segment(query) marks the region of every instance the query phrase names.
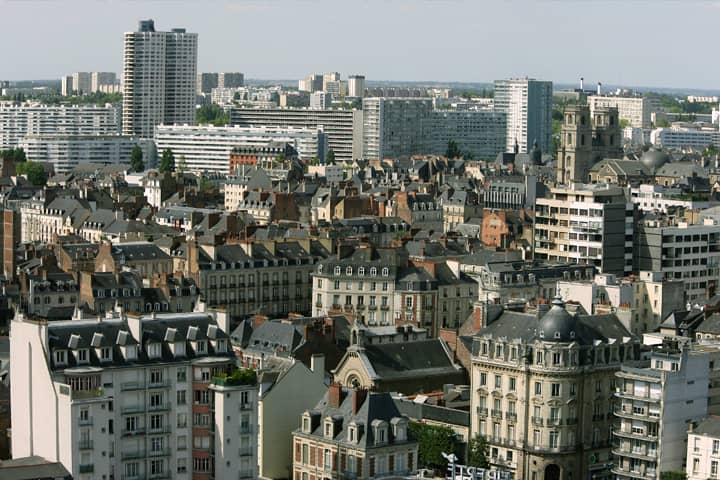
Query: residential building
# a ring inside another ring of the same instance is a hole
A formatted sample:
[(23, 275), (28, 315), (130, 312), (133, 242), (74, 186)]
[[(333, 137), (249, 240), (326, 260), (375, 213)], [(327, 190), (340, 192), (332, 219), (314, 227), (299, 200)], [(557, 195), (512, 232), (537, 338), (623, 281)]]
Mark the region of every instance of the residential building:
[(310, 96), (310, 109), (327, 109), (331, 107), (333, 99), (333, 94), (326, 92), (313, 92)]
[(720, 258), (720, 225), (711, 219), (707, 219), (701, 224), (675, 223), (649, 219), (641, 222), (637, 225), (636, 240), (637, 257), (635, 262), (639, 270), (658, 272), (666, 279), (682, 280), (685, 288), (686, 301), (693, 304), (697, 303), (702, 304), (717, 293)]
[(76, 233), (76, 229), (80, 228), (85, 219), (91, 215), (91, 207), (88, 200), (63, 197), (58, 197), (47, 203), (41, 199), (24, 202), (20, 207), (21, 229), (21, 242), (30, 242), (37, 241), (50, 243), (54, 241), (54, 235), (62, 236)]
[(92, 92), (92, 77), (90, 72), (76, 72), (72, 74), (73, 82), (73, 91), (78, 95), (86, 95)]
[(580, 477), (608, 478), (613, 461), (611, 453), (611, 425), (615, 388), (614, 374), (624, 365), (632, 365), (640, 357), (639, 341), (628, 332), (614, 315), (583, 315), (569, 313), (560, 297), (556, 297), (549, 309), (544, 304), (535, 314), (489, 308), (481, 314), (483, 328), (473, 337), (471, 384), (471, 436), (482, 435), (488, 441), (491, 466), (512, 472), (514, 478), (555, 480)]
[[(560, 146), (557, 153), (556, 178), (558, 183), (568, 185), (573, 182), (588, 182), (590, 178), (590, 171), (596, 163), (606, 158), (623, 158), (622, 138), (617, 109), (604, 107), (591, 110), (586, 105), (573, 105), (565, 107), (560, 135)], [(642, 164), (637, 166), (642, 170)]]
[(639, 96), (635, 97), (629, 97), (605, 95), (591, 95), (587, 97), (587, 103), (593, 115), (596, 109), (609, 107), (613, 108), (617, 108), (620, 120), (626, 120), (630, 126), (637, 128), (647, 129), (652, 127), (651, 114), (659, 110), (660, 105), (658, 101), (654, 99)]
[(493, 160), (500, 153), (505, 151), (507, 130), (507, 114), (496, 110), (485, 109), (475, 110), (445, 110), (440, 109), (432, 111), (431, 128), (425, 133), (428, 137), (429, 145), (423, 153), (446, 154), (450, 140), (454, 142), (465, 157), (480, 160)]
[(708, 353), (666, 343), (651, 354), (649, 367), (639, 368), (623, 365), (616, 375), (618, 389), (615, 416), (620, 423), (619, 428), (613, 430), (613, 436), (618, 444), (613, 451), (615, 458), (613, 473), (618, 480), (642, 478), (660, 479), (663, 472), (686, 470), (686, 454), (689, 448), (699, 448), (701, 442), (697, 439), (695, 444), (687, 444), (689, 423), (701, 421), (707, 414), (708, 404), (709, 362)]
[(110, 105), (103, 106), (87, 105), (51, 105), (29, 104), (14, 105), (10, 104), (0, 104), (0, 149), (16, 148), (21, 145), (23, 138), (27, 136), (46, 135), (115, 135), (119, 133), (120, 121), (117, 109)]
[(348, 96), (351, 97), (362, 98), (365, 94), (365, 76), (361, 75), (350, 75), (348, 78)]
[(65, 75), (61, 77), (61, 96), (69, 96), (73, 94), (73, 79), (72, 75)]
[[(11, 343), (12, 405), (25, 405), (12, 410), (12, 451), (15, 458), (37, 455), (62, 463), (75, 479), (155, 477), (208, 479), (213, 469), (211, 450), (216, 451), (215, 460), (226, 460), (216, 452), (225, 452), (223, 447), (216, 444), (213, 430), (221, 429), (234, 446), (242, 437), (242, 425), (229, 427), (243, 417), (237, 414), (226, 420), (225, 403), (210, 387), (212, 377), (232, 371), (234, 361), (227, 335), (230, 320), (220, 313), (190, 313), (141, 316), (111, 314), (103, 318), (90, 318), (56, 322), (37, 322), (17, 313), (12, 323), (13, 337)], [(227, 460), (237, 469), (239, 450), (233, 448), (227, 454)], [(255, 403), (247, 412), (257, 412), (256, 393), (246, 397)], [(235, 412), (241, 404), (234, 395), (230, 406)]]
[(244, 74), (239, 72), (219, 72), (218, 75), (218, 82), (217, 86), (220, 88), (238, 88), (244, 86)]
[(705, 480), (711, 478), (718, 478), (720, 475), (719, 464), (720, 466), (720, 418), (716, 417), (707, 417), (697, 423), (691, 423), (689, 426), (687, 446), (687, 460), (686, 471), (688, 480)]
[[(535, 220), (535, 258), (543, 260), (580, 263), (597, 267), (601, 273), (628, 274), (633, 270), (634, 205), (626, 199), (623, 188), (602, 184), (595, 185), (581, 184), (573, 184), (569, 187), (561, 186), (550, 188), (548, 197), (536, 199)], [(644, 271), (654, 269), (641, 267)]]
[(260, 147), (272, 142), (290, 143), (297, 152), (299, 159), (308, 161), (325, 153), (327, 141), (324, 133), (318, 129), (291, 127), (246, 127), (234, 126), (230, 127), (171, 125), (159, 125), (156, 130), (155, 143), (159, 152), (169, 149), (174, 153), (176, 159), (182, 156), (185, 162), (185, 169), (189, 171), (205, 171), (226, 174), (230, 173), (230, 165), (231, 154), (236, 147)]
[(167, 32), (155, 31), (154, 20), (144, 20), (139, 22), (138, 31), (124, 33), (123, 94), (122, 125), (123, 134), (145, 138), (154, 138), (156, 125), (165, 124), (182, 124), (193, 125), (195, 121), (195, 99), (197, 79), (197, 34), (188, 32), (180, 27)]
[(531, 217), (527, 216), (524, 210), (517, 211), (507, 210), (489, 210), (485, 209), (482, 213), (482, 218), (480, 239), (485, 246), (505, 249), (512, 248), (518, 248), (523, 249), (532, 244), (532, 227), (533, 221)]
[(318, 91), (323, 91), (323, 86), (324, 76), (321, 74), (311, 74), (298, 82), (298, 90), (311, 93)]
[(418, 442), (408, 434), (408, 421), (397, 409), (390, 394), (348, 389), (332, 384), (322, 399), (312, 408), (304, 412), (301, 417), (301, 427), (293, 432), (294, 459), (292, 479), (299, 480), (310, 478), (342, 478), (350, 476), (359, 480), (371, 479), (389, 476), (405, 477), (417, 469), (418, 453)]
[(69, 318), (78, 303), (79, 295), (79, 284), (71, 274), (63, 272), (49, 272), (45, 269), (38, 275), (28, 275), (22, 272), (19, 279), (21, 300), (20, 305), (29, 316), (52, 320)]
[(150, 278), (154, 275), (171, 274), (173, 270), (172, 258), (154, 243), (143, 241), (112, 244), (108, 241), (103, 241), (99, 248), (95, 260), (95, 272), (119, 272), (126, 268), (136, 270), (143, 278)]
[(414, 192), (396, 192), (391, 201), (389, 208), (390, 215), (399, 217), (413, 227), (440, 230), (443, 228), (443, 205), (433, 195)]
[(93, 93), (101, 91), (102, 88), (108, 86), (113, 86), (117, 84), (117, 80), (115, 72), (91, 72), (91, 87), (90, 91)]
[(494, 209), (506, 209), (519, 210), (525, 208), (534, 208), (537, 195), (538, 195), (538, 184), (537, 177), (533, 175), (525, 175), (521, 177), (519, 176), (506, 177), (502, 176), (488, 178), (487, 183), (483, 193), (483, 201), (485, 208)]
[(638, 206), (638, 210), (645, 212), (656, 212), (667, 214), (669, 209), (676, 209), (680, 208), (690, 211), (698, 211), (705, 210), (718, 204), (717, 200), (710, 198), (706, 200), (699, 200), (690, 195), (685, 194), (683, 190), (676, 186), (669, 186), (653, 184), (641, 184), (636, 187), (632, 187), (630, 191), (632, 202)]
[(9, 280), (13, 278), (15, 270), (15, 249), (19, 244), (21, 236), (21, 226), (20, 215), (13, 210), (1, 209), (0, 214), (2, 218), (2, 231), (0, 231), (0, 267), (3, 279)]
[(497, 111), (505, 113), (507, 117), (506, 123), (507, 127), (505, 151), (512, 152), (518, 146), (520, 152), (529, 152), (533, 142), (537, 141), (542, 152), (549, 153), (552, 148), (551, 134), (552, 130), (552, 82), (525, 78), (521, 79), (496, 80), (494, 87), (494, 107)]
[(71, 172), (77, 165), (89, 163), (106, 165), (123, 163), (129, 164), (131, 153), (135, 145), (140, 145), (144, 154), (144, 158), (149, 158), (153, 146), (150, 140), (140, 139), (133, 137), (117, 135), (59, 135), (45, 134), (24, 136), (20, 141), (19, 146), (24, 149), (28, 161), (51, 163), (56, 174), (65, 174)]
[[(296, 128), (317, 130), (321, 130), (327, 135), (327, 150), (332, 149), (338, 162), (347, 162), (363, 158), (363, 110), (293, 108), (232, 108), (230, 114), (230, 124), (235, 126), (250, 127)], [(325, 156), (317, 155), (320, 163), (325, 163)]]
[(427, 137), (430, 133), (431, 113), (433, 109), (432, 99), (426, 98), (392, 98), (375, 97), (371, 98), (363, 98), (363, 154), (366, 159), (379, 159), (394, 158), (406, 155), (430, 153), (427, 150)]
[(609, 158), (605, 158), (596, 162), (588, 171), (589, 183), (603, 183), (634, 187), (645, 182), (652, 181), (652, 175), (650, 169), (645, 166), (641, 161), (633, 160), (625, 160)]
[(696, 126), (678, 125), (674, 125), (669, 128), (660, 128), (653, 130), (650, 134), (650, 141), (653, 145), (667, 149), (679, 149), (694, 148), (700, 150), (704, 150), (711, 145), (716, 147), (720, 147), (720, 133), (716, 127), (710, 128), (699, 128)]
[(213, 89), (218, 87), (219, 79), (219, 73), (197, 73), (197, 94), (210, 94)]

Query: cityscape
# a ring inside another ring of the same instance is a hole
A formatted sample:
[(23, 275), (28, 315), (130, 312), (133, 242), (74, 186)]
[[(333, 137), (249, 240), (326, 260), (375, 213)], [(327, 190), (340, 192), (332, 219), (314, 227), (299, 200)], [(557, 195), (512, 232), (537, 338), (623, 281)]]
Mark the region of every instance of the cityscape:
[[(0, 152), (0, 480), (411, 480), (699, 480), (720, 479), (720, 89), (701, 83), (715, 76), (712, 65), (698, 75), (695, 45), (684, 59), (669, 45), (661, 69), (654, 52), (634, 61), (635, 35), (614, 58), (619, 32), (605, 21), (617, 13), (617, 28), (640, 18), (664, 27), (675, 16), (680, 24), (694, 7), (699, 26), (718, 16), (715, 2), (664, 2), (650, 13), (646, 2), (486, 2), (374, 2), (356, 6), (315, 1), (219, 2), (136, 2), (0, 2), (10, 21), (0, 43)], [(568, 16), (548, 37), (579, 36), (544, 52), (541, 28), (556, 13)], [(34, 5), (46, 11), (24, 45), (14, 45)], [(471, 34), (465, 27), (482, 13), (484, 23), (517, 6), (519, 13)], [(418, 32), (435, 16), (435, 38), (418, 43)], [(87, 22), (117, 17), (75, 33), (81, 5)], [(485, 55), (472, 70), (468, 54), (480, 42)], [(57, 31), (66, 31), (64, 54), (57, 56)], [(324, 21), (329, 21), (323, 46), (314, 42)], [(71, 22), (45, 25), (56, 13)], [(657, 37), (659, 49), (677, 39)], [(526, 46), (534, 51), (506, 62)]]

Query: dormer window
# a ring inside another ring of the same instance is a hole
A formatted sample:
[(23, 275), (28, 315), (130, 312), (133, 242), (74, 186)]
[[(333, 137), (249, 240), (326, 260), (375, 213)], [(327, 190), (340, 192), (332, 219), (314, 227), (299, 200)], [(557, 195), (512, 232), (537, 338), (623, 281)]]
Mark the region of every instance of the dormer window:
[(196, 342), (196, 353), (206, 353), (207, 351), (207, 346), (205, 341), (204, 340), (200, 340)]
[(389, 275), (389, 269), (386, 267), (385, 266), (382, 270), (382, 276), (386, 276), (385, 277)]
[(55, 364), (58, 365), (62, 365), (66, 364), (67, 360), (66, 351), (64, 350), (56, 350), (55, 353)]
[(318, 272), (320, 275), (323, 271), (323, 266), (321, 263), (318, 267)]
[(312, 426), (312, 422), (310, 414), (306, 412), (306, 413), (303, 414), (302, 421), (302, 429), (303, 433), (311, 433)]
[(226, 351), (226, 340), (224, 339), (220, 339), (217, 341), (216, 352), (219, 353), (225, 353)]
[(334, 270), (334, 275), (340, 275), (341, 273), (341, 268), (340, 266), (336, 266)]
[(102, 347), (100, 350), (100, 357), (102, 361), (111, 361), (112, 359), (112, 351), (110, 347)]
[(353, 443), (358, 441), (357, 428), (355, 425), (350, 425), (348, 431), (348, 441)]
[(358, 275), (363, 276), (365, 275), (365, 268), (363, 267), (359, 267), (358, 271)]
[(395, 440), (399, 442), (407, 440), (407, 423), (405, 419), (399, 418), (395, 418), (392, 420), (393, 428), (393, 433)]
[(159, 358), (161, 355), (161, 347), (160, 343), (156, 342), (153, 342), (148, 344), (148, 348), (147, 352), (149, 357), (152, 358)]
[(351, 266), (347, 266), (349, 267), (346, 267), (346, 275), (352, 275), (352, 271), (353, 271)]
[(77, 351), (77, 355), (78, 363), (87, 363), (88, 361), (88, 350), (86, 349), (80, 349)]
[(334, 429), (334, 423), (332, 419), (333, 418), (327, 418), (324, 423), (324, 434), (325, 438), (329, 438), (330, 439), (334, 438), (335, 434)]
[(375, 276), (377, 275), (377, 271), (376, 267), (371, 267), (370, 270), (370, 274), (371, 276)]

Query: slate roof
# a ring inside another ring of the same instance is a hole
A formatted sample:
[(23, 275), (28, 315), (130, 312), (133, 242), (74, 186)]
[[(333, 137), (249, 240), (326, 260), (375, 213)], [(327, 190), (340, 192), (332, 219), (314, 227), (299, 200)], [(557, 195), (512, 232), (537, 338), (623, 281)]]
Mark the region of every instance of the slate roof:
[(395, 405), (402, 414), (416, 420), (429, 420), (462, 427), (467, 427), (470, 423), (470, 413), (466, 411), (422, 403), (416, 403), (411, 400), (403, 398), (394, 398)]
[(304, 338), (294, 325), (287, 323), (272, 321), (267, 321), (255, 328), (250, 337), (246, 349), (286, 356), (291, 355), (295, 350), (299, 346), (304, 342)]
[(458, 373), (458, 368), (453, 362), (441, 340), (437, 339), (429, 339), (416, 341), (368, 345), (363, 347), (363, 354), (378, 377), (386, 380), (395, 378), (420, 377), (431, 375), (454, 374)]
[(154, 244), (149, 242), (129, 242), (125, 243), (113, 244), (111, 248), (113, 257), (117, 258), (122, 256), (127, 261), (158, 260), (171, 260), (171, 257)]
[(695, 427), (693, 433), (701, 435), (704, 435), (715, 438), (720, 438), (720, 417), (715, 416), (711, 416), (704, 419)]

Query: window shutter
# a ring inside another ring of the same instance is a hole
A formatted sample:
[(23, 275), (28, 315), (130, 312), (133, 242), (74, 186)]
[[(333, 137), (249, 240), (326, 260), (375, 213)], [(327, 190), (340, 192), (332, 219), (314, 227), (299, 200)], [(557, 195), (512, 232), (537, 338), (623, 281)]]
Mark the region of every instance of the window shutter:
[(299, 441), (296, 442), (295, 454), (295, 458), (296, 462), (300, 462), (302, 458), (301, 453), (301, 442)]
[(363, 462), (364, 458), (360, 457), (356, 457), (356, 464), (357, 476), (358, 478), (362, 477), (363, 467)]
[(332, 452), (331, 450), (332, 467), (332, 471), (336, 471), (337, 469), (337, 456), (336, 452)]
[(301, 478), (301, 476), (300, 471), (296, 470), (295, 471), (295, 477), (294, 475), (295, 480), (300, 480)]
[(319, 468), (323, 468), (324, 464), (324, 453), (325, 453), (323, 449), (319, 447), (318, 450), (318, 466)]

